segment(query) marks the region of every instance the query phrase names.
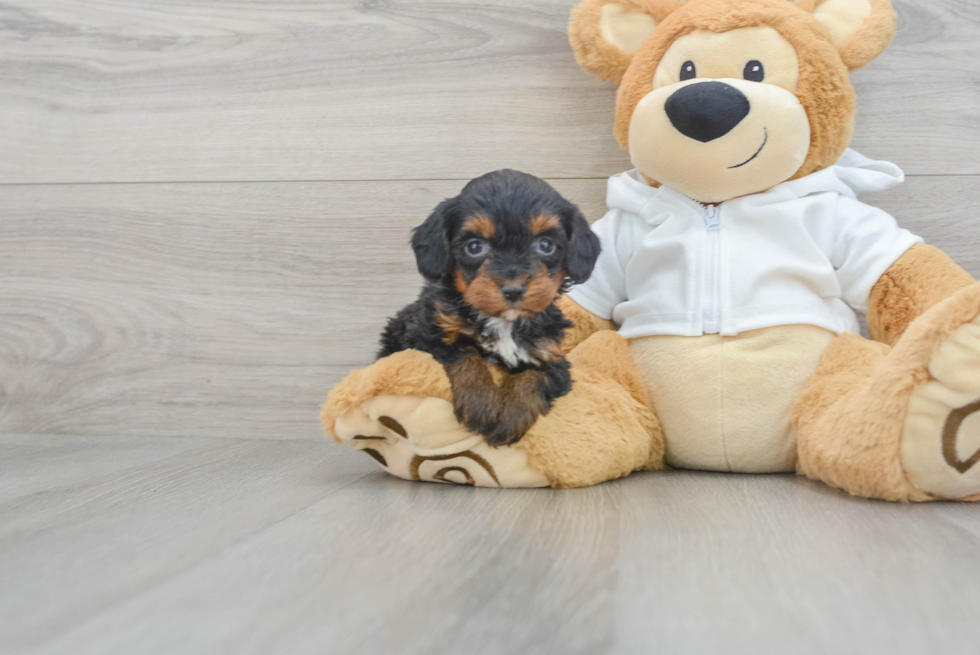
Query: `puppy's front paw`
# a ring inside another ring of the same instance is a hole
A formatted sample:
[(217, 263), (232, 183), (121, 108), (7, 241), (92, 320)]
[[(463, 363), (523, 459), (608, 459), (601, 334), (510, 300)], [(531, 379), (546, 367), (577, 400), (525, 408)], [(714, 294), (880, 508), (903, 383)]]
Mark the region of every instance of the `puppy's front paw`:
[(480, 431), (488, 445), (495, 447), (507, 446), (518, 442), (530, 429), (541, 415), (547, 413), (549, 408), (548, 403), (540, 402), (532, 402), (520, 403), (503, 408), (494, 424), (487, 427), (486, 431)]
[(508, 432), (503, 430), (495, 430), (483, 435), (485, 443), (494, 448), (498, 448), (512, 445), (520, 441), (528, 430), (516, 430), (512, 432)]

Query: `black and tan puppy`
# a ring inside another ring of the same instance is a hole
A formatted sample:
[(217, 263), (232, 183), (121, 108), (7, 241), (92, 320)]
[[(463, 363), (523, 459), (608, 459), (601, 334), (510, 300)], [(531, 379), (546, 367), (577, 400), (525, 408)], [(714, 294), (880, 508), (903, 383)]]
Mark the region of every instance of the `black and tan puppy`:
[[(418, 300), (390, 319), (381, 339), (380, 358), (410, 348), (428, 352), (445, 367), (452, 386), (456, 419), (494, 446), (514, 443), (571, 388), (570, 368), (561, 348), (565, 329), (571, 326), (553, 301), (572, 284), (584, 282), (590, 276), (601, 247), (579, 209), (539, 178), (512, 170), (501, 170), (471, 180), (457, 197), (444, 201), (413, 234), (412, 243), (419, 269), (427, 282)], [(487, 363), (498, 366), (506, 375), (496, 384)]]

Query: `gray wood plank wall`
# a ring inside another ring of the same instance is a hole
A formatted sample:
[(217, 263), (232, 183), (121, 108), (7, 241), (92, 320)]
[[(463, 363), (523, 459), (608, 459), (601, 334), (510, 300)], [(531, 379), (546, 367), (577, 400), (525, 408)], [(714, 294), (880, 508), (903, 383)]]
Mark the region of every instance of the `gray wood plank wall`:
[[(307, 0), (174, 3), (145, 0), (99, 4), (74, 0), (0, 1), (0, 432), (47, 434), (296, 438), (318, 437), (317, 408), (328, 388), (352, 368), (368, 364), (383, 319), (412, 297), (419, 283), (406, 242), (409, 229), (471, 177), (499, 167), (516, 167), (549, 179), (595, 219), (603, 213), (605, 177), (630, 167), (611, 135), (615, 89), (576, 68), (564, 32), (571, 0), (345, 2)], [(854, 75), (860, 109), (854, 146), (868, 156), (896, 161), (910, 176), (896, 191), (867, 197), (980, 276), (980, 132), (976, 128), (980, 98), (980, 3), (945, 0), (928, 3), (898, 0), (899, 36), (880, 59)]]

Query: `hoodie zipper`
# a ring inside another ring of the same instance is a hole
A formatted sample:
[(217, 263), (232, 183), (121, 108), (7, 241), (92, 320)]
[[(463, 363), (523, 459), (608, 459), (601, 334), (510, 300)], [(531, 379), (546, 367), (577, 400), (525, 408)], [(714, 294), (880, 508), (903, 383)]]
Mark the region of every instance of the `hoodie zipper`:
[(702, 305), (703, 315), (703, 333), (708, 334), (717, 334), (720, 330), (720, 205), (703, 205), (706, 227), (705, 258), (706, 265)]

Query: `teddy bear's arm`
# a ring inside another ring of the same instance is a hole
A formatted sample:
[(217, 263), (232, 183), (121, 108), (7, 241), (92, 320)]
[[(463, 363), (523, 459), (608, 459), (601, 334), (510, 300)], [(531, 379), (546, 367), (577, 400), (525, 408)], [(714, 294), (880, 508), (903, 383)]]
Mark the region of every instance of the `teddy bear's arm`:
[(582, 307), (569, 297), (563, 295), (555, 302), (567, 319), (573, 323), (573, 327), (566, 331), (565, 340), (561, 346), (566, 354), (594, 333), (603, 330), (617, 330), (616, 324), (609, 320), (601, 318), (590, 312)]
[(973, 282), (971, 275), (956, 264), (941, 249), (920, 243), (911, 248), (884, 273), (872, 289), (867, 317), (870, 334), (877, 341), (892, 345), (900, 338), (908, 325), (925, 311)]

